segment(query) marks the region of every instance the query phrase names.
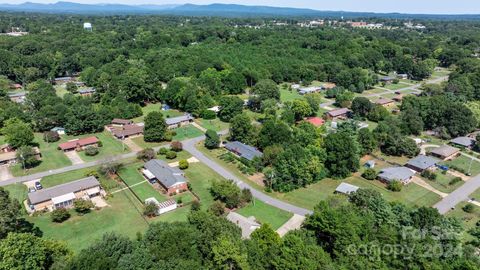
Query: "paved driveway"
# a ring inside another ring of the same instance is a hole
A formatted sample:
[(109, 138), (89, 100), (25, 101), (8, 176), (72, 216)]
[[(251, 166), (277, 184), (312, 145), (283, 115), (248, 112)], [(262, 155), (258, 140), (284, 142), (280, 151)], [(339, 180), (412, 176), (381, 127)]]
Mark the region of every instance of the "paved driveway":
[(9, 167), (6, 165), (2, 165), (4, 166), (0, 166), (0, 181), (4, 181), (9, 179), (13, 177), (13, 176), (10, 172)]
[(76, 151), (68, 151), (63, 153), (69, 158), (73, 165), (75, 165), (84, 163), (84, 162), (78, 154), (78, 152)]

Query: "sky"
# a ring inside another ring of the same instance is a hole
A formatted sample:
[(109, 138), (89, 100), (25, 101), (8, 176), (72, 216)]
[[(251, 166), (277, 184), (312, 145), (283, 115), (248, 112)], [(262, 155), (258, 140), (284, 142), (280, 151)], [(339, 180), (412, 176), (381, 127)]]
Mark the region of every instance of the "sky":
[[(320, 10), (375, 12), (423, 13), (424, 14), (480, 14), (480, 0), (61, 0), (72, 2), (93, 4), (98, 3), (116, 3), (136, 5), (139, 4), (182, 4), (187, 3), (200, 4), (223, 3), (229, 3), (251, 5), (260, 5), (289, 7), (308, 8)], [(0, 0), (0, 3), (19, 4), (27, 1), (39, 3), (50, 3), (57, 2), (57, 0)]]

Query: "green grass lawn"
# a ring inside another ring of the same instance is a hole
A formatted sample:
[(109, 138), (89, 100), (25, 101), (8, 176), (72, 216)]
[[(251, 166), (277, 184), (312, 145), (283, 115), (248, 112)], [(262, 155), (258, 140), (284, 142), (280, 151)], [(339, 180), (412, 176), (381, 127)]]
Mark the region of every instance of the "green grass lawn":
[(11, 198), (14, 198), (17, 199), (23, 206), (22, 202), (27, 198), (28, 189), (27, 191), (27, 186), (22, 183), (17, 183), (6, 186), (3, 187), (3, 188), (8, 191)]
[(206, 129), (210, 129), (215, 131), (217, 132), (228, 129), (229, 127), (229, 123), (224, 122), (220, 120), (217, 118), (212, 120), (208, 120), (200, 118), (195, 120), (199, 125)]
[(453, 191), (465, 183), (461, 181), (453, 185), (449, 184), (451, 180), (455, 178), (454, 176), (447, 174), (443, 174), (439, 172), (436, 172), (437, 178), (433, 181), (426, 179), (423, 180), (426, 182), (436, 189), (442, 192), (449, 193), (453, 192)]
[(204, 135), (204, 133), (200, 130), (192, 125), (187, 125), (175, 129), (176, 134), (173, 138), (174, 141), (181, 141), (186, 139), (198, 137)]
[(377, 94), (385, 92), (385, 90), (383, 89), (378, 88), (374, 88), (372, 89), (366, 90), (361, 93), (360, 96), (364, 96), (372, 94)]
[(432, 78), (436, 78), (446, 76), (450, 74), (451, 72), (449, 70), (443, 69), (445, 70), (434, 71), (431, 76)]
[(291, 218), (293, 214), (269, 205), (263, 202), (258, 200), (254, 200), (254, 202), (252, 202), (246, 206), (236, 211), (238, 213), (246, 217), (254, 216), (256, 220), (262, 223), (268, 223), (275, 231)]
[(165, 141), (163, 142), (145, 142), (143, 136), (137, 136), (139, 137), (132, 138), (133, 142), (140, 147), (144, 149), (148, 148), (152, 148), (163, 145), (169, 144), (170, 143)]
[(128, 165), (121, 169), (118, 175), (123, 179), (126, 184), (130, 186), (132, 191), (137, 195), (142, 203), (148, 198), (154, 197), (160, 202), (166, 201), (168, 198), (166, 195), (162, 194), (158, 191), (147, 181), (145, 179), (138, 170), (142, 163), (135, 163)]
[(210, 191), (212, 181), (221, 181), (225, 179), (220, 175), (205, 165), (201, 163), (191, 163), (188, 169), (185, 170), (186, 176), (192, 188), (192, 190), (196, 195), (200, 197), (202, 209), (207, 209), (214, 201)]
[(65, 94), (70, 93), (66, 90), (66, 86), (64, 85), (56, 85), (54, 86), (57, 96), (58, 96), (62, 98)]
[(283, 88), (280, 88), (280, 99), (282, 103), (289, 102), (287, 101), (292, 101), (296, 99), (303, 99), (304, 97), (298, 93), (298, 91), (293, 89), (291, 90)]
[(188, 158), (192, 157), (190, 153), (182, 150), (183, 151), (177, 152), (177, 157), (173, 159), (166, 159), (165, 155), (157, 155), (157, 157), (158, 159), (166, 161), (168, 163), (176, 162), (181, 160), (184, 159), (190, 159)]
[[(78, 152), (79, 156), (86, 162), (102, 159), (106, 158), (106, 157), (118, 155), (130, 152), (128, 146), (122, 144), (122, 142), (116, 139), (108, 132), (104, 131), (105, 132), (93, 134), (102, 142), (102, 147), (99, 147), (99, 153), (94, 156), (87, 156), (84, 151)], [(93, 135), (86, 135), (87, 137)], [(83, 137), (85, 136), (80, 136)]]
[(182, 115), (184, 113), (177, 110), (172, 110), (162, 111), (161, 108), (161, 103), (153, 103), (149, 104), (148, 104), (142, 108), (143, 115), (139, 117), (132, 119), (135, 123), (139, 123), (144, 121), (144, 119), (148, 113), (155, 111), (161, 111), (165, 118), (174, 117)]
[(35, 140), (34, 142), (38, 144), (40, 151), (42, 155), (42, 160), (41, 164), (34, 168), (29, 169), (25, 171), (21, 168), (20, 164), (10, 167), (11, 173), (15, 176), (20, 176), (28, 174), (32, 174), (68, 166), (72, 164), (63, 152), (57, 149), (59, 142), (51, 143), (46, 143), (43, 139), (43, 134), (39, 133), (35, 133)]
[(480, 207), (475, 206), (475, 211), (472, 213), (467, 213), (461, 209), (468, 203), (466, 202), (462, 202), (455, 207), (455, 209), (451, 210), (447, 213), (447, 217), (451, 217), (456, 218), (461, 221), (463, 225), (466, 230), (463, 235), (463, 240), (466, 241), (470, 241), (474, 239), (474, 237), (468, 233), (468, 231), (476, 226), (476, 223), (480, 221)]
[(461, 155), (460, 156), (450, 161), (443, 162), (441, 163), (451, 167), (461, 168), (464, 172), (469, 172), (469, 169), (472, 176), (479, 174), (480, 174), (480, 162), (473, 160), (468, 157)]

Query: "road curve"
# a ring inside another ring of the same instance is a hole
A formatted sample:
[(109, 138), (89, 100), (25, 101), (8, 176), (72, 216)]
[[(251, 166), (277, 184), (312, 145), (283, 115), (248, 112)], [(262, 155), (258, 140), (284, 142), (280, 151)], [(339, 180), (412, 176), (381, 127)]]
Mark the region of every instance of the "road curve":
[(264, 193), (253, 188), (249, 185), (234, 175), (222, 166), (217, 163), (206, 156), (196, 148), (196, 144), (204, 140), (204, 136), (203, 136), (183, 141), (183, 149), (189, 152), (193, 156), (209, 167), (213, 170), (227, 179), (233, 180), (241, 189), (245, 188), (249, 189), (254, 197), (259, 200), (265, 203), (280, 209), (296, 214), (303, 216), (314, 213), (313, 211), (292, 205), (290, 204), (271, 197)]

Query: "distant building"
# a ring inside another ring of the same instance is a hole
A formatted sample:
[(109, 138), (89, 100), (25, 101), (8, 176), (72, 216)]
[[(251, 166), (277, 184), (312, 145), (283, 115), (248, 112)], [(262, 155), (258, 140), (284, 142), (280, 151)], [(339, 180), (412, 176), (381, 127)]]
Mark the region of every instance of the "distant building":
[(364, 166), (368, 168), (372, 169), (374, 168), (376, 163), (375, 162), (374, 160), (370, 160), (366, 162)]
[(99, 196), (104, 196), (105, 194), (98, 180), (94, 176), (89, 177), (56, 186), (36, 191), (28, 194), (28, 203), (33, 211), (49, 210), (50, 211), (60, 208), (68, 208), (72, 207), (75, 200), (80, 199), (90, 200), (92, 198)]
[(409, 78), (408, 74), (397, 74), (397, 78), (400, 79), (408, 79)]
[(59, 135), (65, 135), (66, 131), (65, 128), (61, 127), (55, 127), (53, 128), (49, 131), (55, 132)]
[(63, 143), (59, 144), (59, 149), (65, 151), (65, 152), (74, 150), (79, 151), (83, 150), (88, 146), (97, 146), (99, 141), (97, 137), (91, 136), (93, 137), (89, 137), (80, 139), (76, 139)]
[(377, 100), (376, 99), (375, 104), (385, 107), (390, 107), (396, 104), (394, 102), (392, 99), (382, 98), (381, 98)]
[(320, 91), (321, 91), (322, 88), (321, 87), (317, 87), (311, 86), (313, 87), (303, 87), (299, 88), (299, 94), (303, 95), (307, 94), (316, 93)]
[(260, 224), (256, 222), (254, 217), (251, 217), (247, 218), (235, 212), (231, 211), (229, 213), (226, 218), (231, 222), (238, 226), (241, 230), (243, 239), (249, 239), (251, 234), (257, 229), (260, 228)]
[(366, 24), (368, 23), (364, 22), (360, 21), (362, 22), (347, 22), (350, 26), (355, 28), (360, 27), (365, 27), (368, 25)]
[(378, 179), (383, 182), (388, 183), (395, 181), (399, 181), (403, 184), (408, 184), (411, 180), (415, 173), (411, 169), (404, 167), (389, 167), (391, 168), (386, 168), (380, 171), (380, 174), (378, 175)]
[(263, 153), (258, 150), (255, 148), (249, 145), (247, 145), (237, 141), (232, 141), (234, 142), (227, 142), (224, 146), (226, 149), (242, 158), (244, 158), (250, 161), (252, 161), (255, 157), (259, 157), (259, 158), (263, 156)]
[(83, 29), (88, 31), (92, 31), (93, 29), (92, 24), (88, 22), (85, 22), (83, 25)]
[(71, 82), (75, 79), (73, 77), (67, 76), (65, 77), (58, 77), (54, 79), (54, 83), (58, 85), (59, 84), (64, 84), (70, 82)]
[(96, 91), (96, 89), (94, 88), (84, 88), (86, 89), (81, 89), (77, 91), (81, 96), (85, 97), (92, 96)]
[(336, 87), (336, 84), (335, 83), (325, 82), (327, 83), (323, 83), (321, 87), (322, 89), (327, 90), (332, 89)]
[(471, 148), (475, 145), (476, 141), (475, 139), (468, 137), (458, 137), (451, 140), (450, 139), (450, 143), (461, 147), (467, 148)]
[(359, 187), (343, 182), (335, 189), (335, 193), (345, 194), (348, 195), (355, 192), (359, 189)]
[(194, 118), (189, 114), (184, 114), (186, 115), (176, 117), (168, 118), (165, 121), (167, 125), (168, 129), (172, 129), (187, 125), (193, 122)]
[(12, 84), (11, 87), (13, 89), (18, 90), (23, 88), (21, 84), (15, 83), (16, 84)]
[(419, 156), (409, 160), (405, 166), (418, 172), (422, 172), (426, 170), (430, 170), (431, 171), (435, 169), (437, 163), (441, 160), (427, 156), (423, 155), (419, 155)]
[(16, 93), (12, 93), (8, 94), (9, 97), (12, 102), (19, 103), (24, 103), (26, 99), (26, 92), (18, 92)]
[[(5, 149), (5, 151), (1, 151), (0, 154), (0, 165), (11, 165), (16, 164), (19, 162), (21, 163), (22, 161), (17, 159), (17, 151), (12, 148), (11, 148), (7, 145)], [(40, 150), (38, 147), (33, 147), (33, 150), (35, 154), (35, 159), (40, 160), (41, 159), (41, 155)]]
[(305, 121), (315, 126), (315, 127), (319, 127), (323, 125), (325, 123), (324, 119), (323, 119), (319, 117), (309, 117), (305, 119)]
[(347, 108), (339, 108), (341, 109), (337, 109), (329, 111), (325, 113), (326, 118), (330, 120), (336, 120), (345, 119), (349, 117), (352, 111)]
[(444, 145), (437, 148), (433, 148), (430, 152), (430, 155), (437, 157), (443, 160), (450, 160), (456, 157), (460, 153), (460, 149), (448, 145)]
[(401, 102), (403, 99), (403, 95), (401, 94), (399, 94), (395, 96), (394, 95), (393, 100), (397, 102)]
[(379, 81), (387, 84), (391, 84), (393, 82), (395, 78), (394, 77), (386, 76), (381, 78), (380, 77)]
[(112, 125), (115, 126), (122, 126), (129, 125), (133, 124), (133, 121), (128, 119), (126, 119), (114, 118), (111, 122)]
[(142, 171), (143, 175), (151, 182), (158, 182), (166, 191), (170, 195), (174, 193), (178, 193), (188, 189), (187, 183), (187, 179), (185, 177), (185, 173), (181, 170), (177, 168), (173, 168), (169, 166), (166, 162), (157, 159), (153, 159), (145, 163), (144, 168)]

